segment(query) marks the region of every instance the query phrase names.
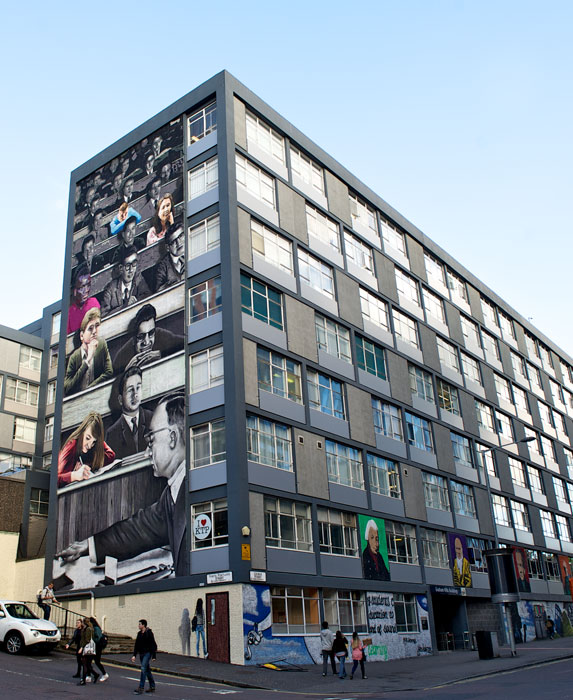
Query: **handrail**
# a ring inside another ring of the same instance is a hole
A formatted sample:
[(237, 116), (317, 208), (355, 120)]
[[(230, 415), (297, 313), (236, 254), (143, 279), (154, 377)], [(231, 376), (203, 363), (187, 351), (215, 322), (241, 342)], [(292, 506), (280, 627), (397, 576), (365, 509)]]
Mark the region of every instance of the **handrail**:
[[(57, 603), (50, 603), (50, 619), (60, 630), (62, 634), (62, 638), (66, 638), (71, 636), (75, 627), (75, 621), (79, 618), (89, 617), (89, 614), (85, 612), (79, 612), (71, 610)], [(40, 618), (44, 618), (44, 610), (40, 606), (37, 601), (24, 601), (29, 608)]]

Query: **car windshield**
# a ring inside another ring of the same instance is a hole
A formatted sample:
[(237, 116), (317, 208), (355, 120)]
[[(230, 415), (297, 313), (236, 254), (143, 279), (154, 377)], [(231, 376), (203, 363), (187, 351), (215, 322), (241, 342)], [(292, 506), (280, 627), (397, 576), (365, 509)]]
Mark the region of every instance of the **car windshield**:
[(11, 603), (5, 605), (7, 611), (10, 616), (14, 618), (21, 619), (38, 619), (37, 617), (26, 605), (18, 603)]

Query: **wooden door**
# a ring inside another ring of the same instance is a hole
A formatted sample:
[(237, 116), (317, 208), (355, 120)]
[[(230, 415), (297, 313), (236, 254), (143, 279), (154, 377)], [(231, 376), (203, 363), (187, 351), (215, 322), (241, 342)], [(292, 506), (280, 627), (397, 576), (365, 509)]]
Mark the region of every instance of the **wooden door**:
[(209, 656), (209, 660), (218, 661), (226, 663), (230, 663), (229, 612), (229, 606), (228, 593), (213, 593), (206, 596), (206, 617), (207, 647)]

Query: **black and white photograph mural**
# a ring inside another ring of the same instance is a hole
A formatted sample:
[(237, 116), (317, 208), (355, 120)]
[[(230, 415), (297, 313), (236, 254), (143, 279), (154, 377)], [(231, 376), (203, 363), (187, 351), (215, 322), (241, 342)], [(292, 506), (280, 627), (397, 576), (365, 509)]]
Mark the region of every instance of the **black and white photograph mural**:
[(185, 449), (184, 283), (185, 273), (185, 242), (183, 190), (183, 125), (179, 118), (123, 153), (77, 184), (67, 328), (63, 411), (57, 482), (58, 492), (58, 521), (53, 576), (59, 591), (166, 578), (188, 574)]

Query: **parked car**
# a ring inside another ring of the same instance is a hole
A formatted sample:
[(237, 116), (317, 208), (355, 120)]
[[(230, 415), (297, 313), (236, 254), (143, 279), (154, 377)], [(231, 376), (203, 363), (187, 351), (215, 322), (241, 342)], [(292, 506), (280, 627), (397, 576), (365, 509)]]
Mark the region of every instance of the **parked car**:
[(25, 603), (16, 601), (0, 601), (0, 643), (4, 644), (6, 651), (11, 654), (16, 654), (33, 645), (42, 645), (50, 649), (55, 647), (61, 638), (61, 633), (54, 623), (39, 618)]

